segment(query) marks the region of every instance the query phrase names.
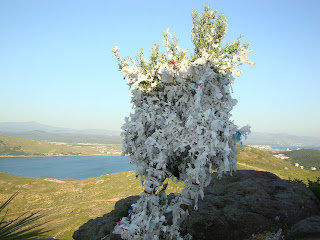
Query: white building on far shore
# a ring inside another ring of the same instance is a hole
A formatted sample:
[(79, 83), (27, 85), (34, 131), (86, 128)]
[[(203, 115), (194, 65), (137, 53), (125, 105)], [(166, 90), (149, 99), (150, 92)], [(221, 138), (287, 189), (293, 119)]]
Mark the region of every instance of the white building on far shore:
[(261, 150), (271, 151), (272, 149), (270, 146), (266, 145), (248, 145), (251, 147)]
[(281, 159), (285, 160), (283, 159), (288, 159), (291, 157), (288, 157), (283, 154), (275, 154), (277, 155), (272, 155), (277, 158)]

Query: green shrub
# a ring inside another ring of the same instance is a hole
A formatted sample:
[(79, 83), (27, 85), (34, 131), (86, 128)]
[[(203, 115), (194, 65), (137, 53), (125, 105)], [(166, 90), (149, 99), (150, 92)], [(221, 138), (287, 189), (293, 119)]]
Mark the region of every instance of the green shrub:
[[(293, 179), (293, 181), (290, 177), (289, 180), (289, 181), (295, 183), (301, 183), (305, 185), (307, 185), (303, 182), (304, 181), (300, 179), (300, 180), (296, 178)], [(308, 181), (309, 181), (309, 180), (308, 179)]]
[(310, 188), (312, 192), (316, 195), (319, 200), (320, 200), (320, 177), (318, 177), (316, 181), (310, 181), (308, 178), (308, 188)]
[(296, 178), (292, 180), (289, 177), (289, 181), (295, 183), (299, 183), (303, 184), (311, 190), (320, 201), (320, 176), (319, 178), (318, 176), (316, 181), (312, 181), (308, 179), (307, 181), (309, 182), (305, 183), (304, 184), (303, 180), (296, 179)]

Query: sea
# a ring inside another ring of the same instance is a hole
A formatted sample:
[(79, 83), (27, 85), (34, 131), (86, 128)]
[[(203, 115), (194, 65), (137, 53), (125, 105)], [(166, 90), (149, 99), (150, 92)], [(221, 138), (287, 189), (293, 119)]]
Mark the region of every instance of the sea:
[(320, 150), (320, 149), (319, 145), (318, 147), (308, 146), (269, 146), (273, 149), (286, 150), (291, 150), (291, 151), (293, 150), (308, 149)]
[[(37, 178), (73, 179), (85, 179), (98, 177), (103, 175), (122, 172), (135, 170), (136, 168), (135, 164), (130, 164), (130, 158), (127, 156), (53, 156), (51, 157), (0, 157), (0, 172), (12, 174), (26, 177)], [(305, 149), (303, 148), (320, 150), (320, 147), (298, 146), (270, 146), (274, 149), (289, 150)]]
[(98, 177), (103, 175), (134, 170), (137, 168), (134, 164), (130, 164), (130, 158), (127, 156), (53, 156), (51, 157), (0, 157), (0, 172), (12, 174), (20, 176), (35, 178), (73, 179), (85, 179)]

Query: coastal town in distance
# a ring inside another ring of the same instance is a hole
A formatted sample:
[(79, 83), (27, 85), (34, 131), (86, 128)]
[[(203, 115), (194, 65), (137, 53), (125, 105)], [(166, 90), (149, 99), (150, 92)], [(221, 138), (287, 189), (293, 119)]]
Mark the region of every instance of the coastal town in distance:
[[(302, 169), (306, 168), (304, 166), (300, 164), (295, 162), (295, 163), (292, 162), (290, 157), (285, 154), (292, 151), (289, 147), (285, 148), (286, 147), (281, 147), (281, 149), (275, 148), (277, 147), (272, 148), (271, 146), (267, 145), (248, 145), (248, 146), (261, 150), (271, 153), (273, 156), (279, 159), (285, 160), (294, 164), (294, 166)], [(310, 170), (315, 171), (318, 169), (315, 167), (310, 167)], [(297, 148), (294, 150), (300, 150), (303, 148)], [(284, 148), (286, 149), (283, 149)]]

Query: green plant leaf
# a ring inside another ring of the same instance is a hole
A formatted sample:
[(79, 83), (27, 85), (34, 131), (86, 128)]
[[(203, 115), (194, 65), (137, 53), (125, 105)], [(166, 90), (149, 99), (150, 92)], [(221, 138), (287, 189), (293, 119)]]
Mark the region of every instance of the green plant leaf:
[[(45, 233), (46, 233), (52, 230), (47, 230), (43, 226), (49, 222), (38, 222), (42, 220), (46, 215), (39, 212), (32, 213), (28, 215), (25, 213), (21, 215), (13, 220), (6, 220), (7, 211), (0, 221), (0, 240), (19, 240), (23, 239), (28, 240), (38, 239), (42, 239)], [(6, 208), (17, 195), (19, 193), (15, 193), (4, 203), (0, 207), (0, 214)]]

